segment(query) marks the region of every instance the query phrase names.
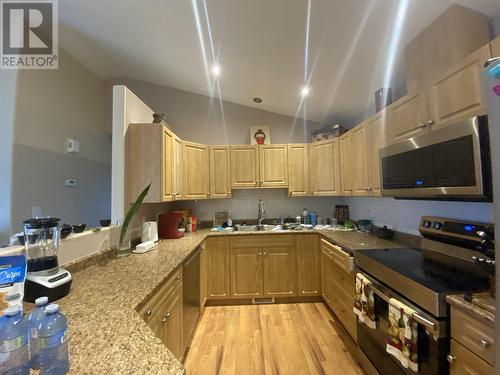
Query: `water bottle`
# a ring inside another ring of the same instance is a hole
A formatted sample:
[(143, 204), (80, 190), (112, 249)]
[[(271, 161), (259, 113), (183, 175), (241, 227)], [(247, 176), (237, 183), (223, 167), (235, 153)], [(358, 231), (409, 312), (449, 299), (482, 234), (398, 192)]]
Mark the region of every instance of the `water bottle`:
[(28, 334), (27, 324), (18, 305), (4, 310), (4, 315), (0, 319), (0, 374), (5, 375), (29, 375), (30, 370), (29, 361)]
[(29, 350), (30, 356), (31, 368), (36, 369), (40, 368), (39, 358), (38, 353), (39, 355), (38, 336), (39, 326), (43, 317), (45, 316), (44, 309), (48, 302), (48, 297), (40, 297), (35, 300), (36, 307), (32, 311), (27, 319), (29, 339)]
[(45, 315), (40, 322), (38, 334), (39, 356), (41, 375), (61, 375), (65, 374), (69, 371), (68, 334), (68, 330), (67, 319), (63, 314), (59, 312), (59, 304), (50, 304), (45, 309)]

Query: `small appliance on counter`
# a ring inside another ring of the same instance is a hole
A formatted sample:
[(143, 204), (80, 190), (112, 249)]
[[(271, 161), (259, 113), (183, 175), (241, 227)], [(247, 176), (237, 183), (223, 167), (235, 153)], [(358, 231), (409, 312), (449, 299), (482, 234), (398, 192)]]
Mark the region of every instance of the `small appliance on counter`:
[(157, 222), (153, 221), (148, 221), (143, 223), (142, 227), (141, 242), (144, 243), (150, 241), (157, 242), (158, 240), (158, 227)]
[(372, 224), (371, 220), (365, 219), (360, 219), (358, 222), (358, 231), (364, 233), (370, 233), (372, 230)]
[(159, 214), (158, 217), (158, 234), (160, 238), (165, 239), (177, 239), (182, 237), (185, 235), (179, 231), (179, 223), (181, 223), (183, 219), (183, 215), (182, 212), (174, 211), (174, 212)]
[(58, 253), (61, 236), (59, 224), (60, 219), (56, 218), (35, 218), (23, 221), (24, 229), (25, 247), (27, 258), (27, 272), (25, 286), (24, 301), (33, 302), (38, 298), (42, 296), (47, 296), (50, 301), (54, 301), (68, 294), (72, 283), (72, 275), (58, 264)]

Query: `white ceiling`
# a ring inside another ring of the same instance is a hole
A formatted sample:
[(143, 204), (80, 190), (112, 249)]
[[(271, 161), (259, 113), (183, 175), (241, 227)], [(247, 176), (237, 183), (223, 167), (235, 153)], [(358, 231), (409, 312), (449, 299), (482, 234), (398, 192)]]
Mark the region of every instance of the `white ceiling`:
[[(389, 47), (400, 0), (311, 0), (308, 46), (308, 72), (311, 94), (306, 101), (306, 113), (300, 105), (299, 91), (305, 80), (305, 50), (308, 0), (205, 0), (215, 55), (223, 71), (219, 80), (222, 99), (287, 115), (302, 117), (321, 122), (349, 119), (367, 107), (372, 100), (374, 91), (383, 85)], [(61, 46), (104, 80), (125, 76), (205, 95), (210, 95), (200, 44), (194, 8), (196, 3), (209, 65), (213, 63), (203, 0), (65, 0), (59, 2)], [(457, 3), (482, 12), (490, 17), (500, 13), (500, 0), (411, 0), (401, 38), (403, 47), (449, 6)], [(404, 81), (403, 54), (401, 49), (396, 59), (393, 86)], [(264, 103), (257, 105), (251, 100), (255, 96), (261, 97)]]

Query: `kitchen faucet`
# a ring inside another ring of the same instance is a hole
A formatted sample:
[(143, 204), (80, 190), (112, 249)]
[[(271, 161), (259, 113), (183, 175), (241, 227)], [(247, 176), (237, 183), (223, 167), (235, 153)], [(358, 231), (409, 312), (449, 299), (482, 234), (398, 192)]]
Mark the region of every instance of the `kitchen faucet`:
[(258, 202), (258, 228), (261, 228), (262, 226), (262, 222), (266, 217), (266, 212), (264, 206), (264, 202), (261, 198)]

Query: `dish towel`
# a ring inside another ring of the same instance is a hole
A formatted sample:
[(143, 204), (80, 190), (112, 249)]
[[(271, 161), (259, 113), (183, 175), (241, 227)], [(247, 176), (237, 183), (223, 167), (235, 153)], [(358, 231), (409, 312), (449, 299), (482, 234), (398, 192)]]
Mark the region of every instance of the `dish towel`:
[(358, 320), (374, 330), (376, 327), (376, 320), (374, 304), (374, 298), (373, 291), (371, 287), (371, 282), (365, 277), (361, 273), (357, 273), (356, 275), (355, 296), (353, 312), (358, 316)]
[(389, 326), (388, 331), (386, 351), (397, 359), (404, 368), (408, 368), (415, 372), (418, 372), (418, 352), (417, 348), (418, 336), (417, 330), (418, 324), (413, 317), (414, 310), (395, 299), (391, 298), (389, 301)]

